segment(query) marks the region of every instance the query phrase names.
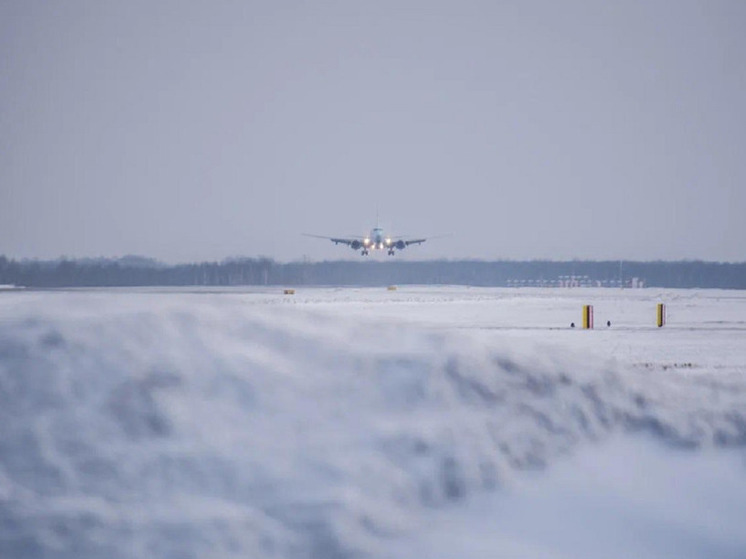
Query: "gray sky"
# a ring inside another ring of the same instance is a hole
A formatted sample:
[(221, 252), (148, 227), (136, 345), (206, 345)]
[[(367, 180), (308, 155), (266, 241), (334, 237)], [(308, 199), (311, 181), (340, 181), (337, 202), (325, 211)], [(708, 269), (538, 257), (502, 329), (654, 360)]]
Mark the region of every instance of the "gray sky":
[(12, 257), (111, 256), (138, 253), (172, 262), (264, 254), (282, 260), (356, 257), (350, 249), (300, 235), (304, 232), (331, 235), (363, 234), (374, 225), (377, 205), (388, 232), (409, 235), (454, 234), (405, 251), (400, 257), (663, 259), (746, 260), (746, 1), (505, 2), (489, 1), (149, 2), (0, 0), (0, 252)]

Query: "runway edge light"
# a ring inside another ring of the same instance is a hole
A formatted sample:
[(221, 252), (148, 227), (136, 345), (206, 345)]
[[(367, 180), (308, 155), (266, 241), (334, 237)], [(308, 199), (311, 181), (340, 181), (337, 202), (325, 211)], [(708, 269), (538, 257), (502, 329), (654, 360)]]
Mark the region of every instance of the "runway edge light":
[(657, 325), (659, 328), (665, 325), (666, 321), (666, 309), (664, 303), (657, 303)]
[(593, 329), (593, 305), (583, 305), (583, 329)]

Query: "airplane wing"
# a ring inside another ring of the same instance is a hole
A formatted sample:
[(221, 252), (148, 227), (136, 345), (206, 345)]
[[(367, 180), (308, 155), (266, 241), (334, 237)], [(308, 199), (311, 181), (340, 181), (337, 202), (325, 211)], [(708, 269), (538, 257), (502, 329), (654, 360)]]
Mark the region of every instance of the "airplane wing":
[(326, 239), (336, 244), (344, 244), (350, 246), (355, 246), (356, 249), (361, 243), (363, 237), (356, 237), (340, 238), (324, 236), (305, 233), (302, 235), (317, 238)]
[(452, 236), (451, 232), (446, 234), (432, 235), (425, 238), (406, 239), (407, 235), (394, 237), (396, 239), (404, 243), (404, 246), (407, 246), (415, 244), (421, 244), (428, 240), (441, 238), (448, 237)]

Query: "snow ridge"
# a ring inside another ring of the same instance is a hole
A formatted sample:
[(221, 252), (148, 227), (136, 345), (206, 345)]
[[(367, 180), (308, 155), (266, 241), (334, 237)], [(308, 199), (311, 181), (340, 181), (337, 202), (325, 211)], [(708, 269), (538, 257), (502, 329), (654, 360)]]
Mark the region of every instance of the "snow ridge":
[(677, 447), (742, 446), (746, 443), (746, 386), (739, 378), (682, 374), (682, 370), (626, 367), (591, 355), (579, 355), (529, 341), (490, 345), (468, 332), (436, 332), (366, 320), (334, 318), (292, 308), (266, 308), (214, 302), (154, 304), (150, 303), (82, 310), (73, 304), (17, 314), (0, 324), (0, 557), (15, 557), (326, 557), (383, 556), (388, 542), (416, 529), (421, 509), (446, 506), (471, 494), (508, 487), (519, 472), (544, 468), (578, 448), (621, 432), (643, 432)]

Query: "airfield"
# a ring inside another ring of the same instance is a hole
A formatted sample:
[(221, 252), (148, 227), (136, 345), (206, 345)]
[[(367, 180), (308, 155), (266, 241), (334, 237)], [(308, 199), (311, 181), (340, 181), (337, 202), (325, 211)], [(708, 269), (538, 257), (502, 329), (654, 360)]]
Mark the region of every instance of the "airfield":
[[(492, 288), (405, 286), (370, 288), (252, 288), (0, 290), (0, 555), (4, 557), (316, 557), (471, 558), (516, 557), (742, 557), (746, 538), (746, 292), (721, 290)], [(595, 328), (582, 330), (582, 305), (594, 306)], [(656, 326), (656, 304), (666, 304), (667, 325)]]

